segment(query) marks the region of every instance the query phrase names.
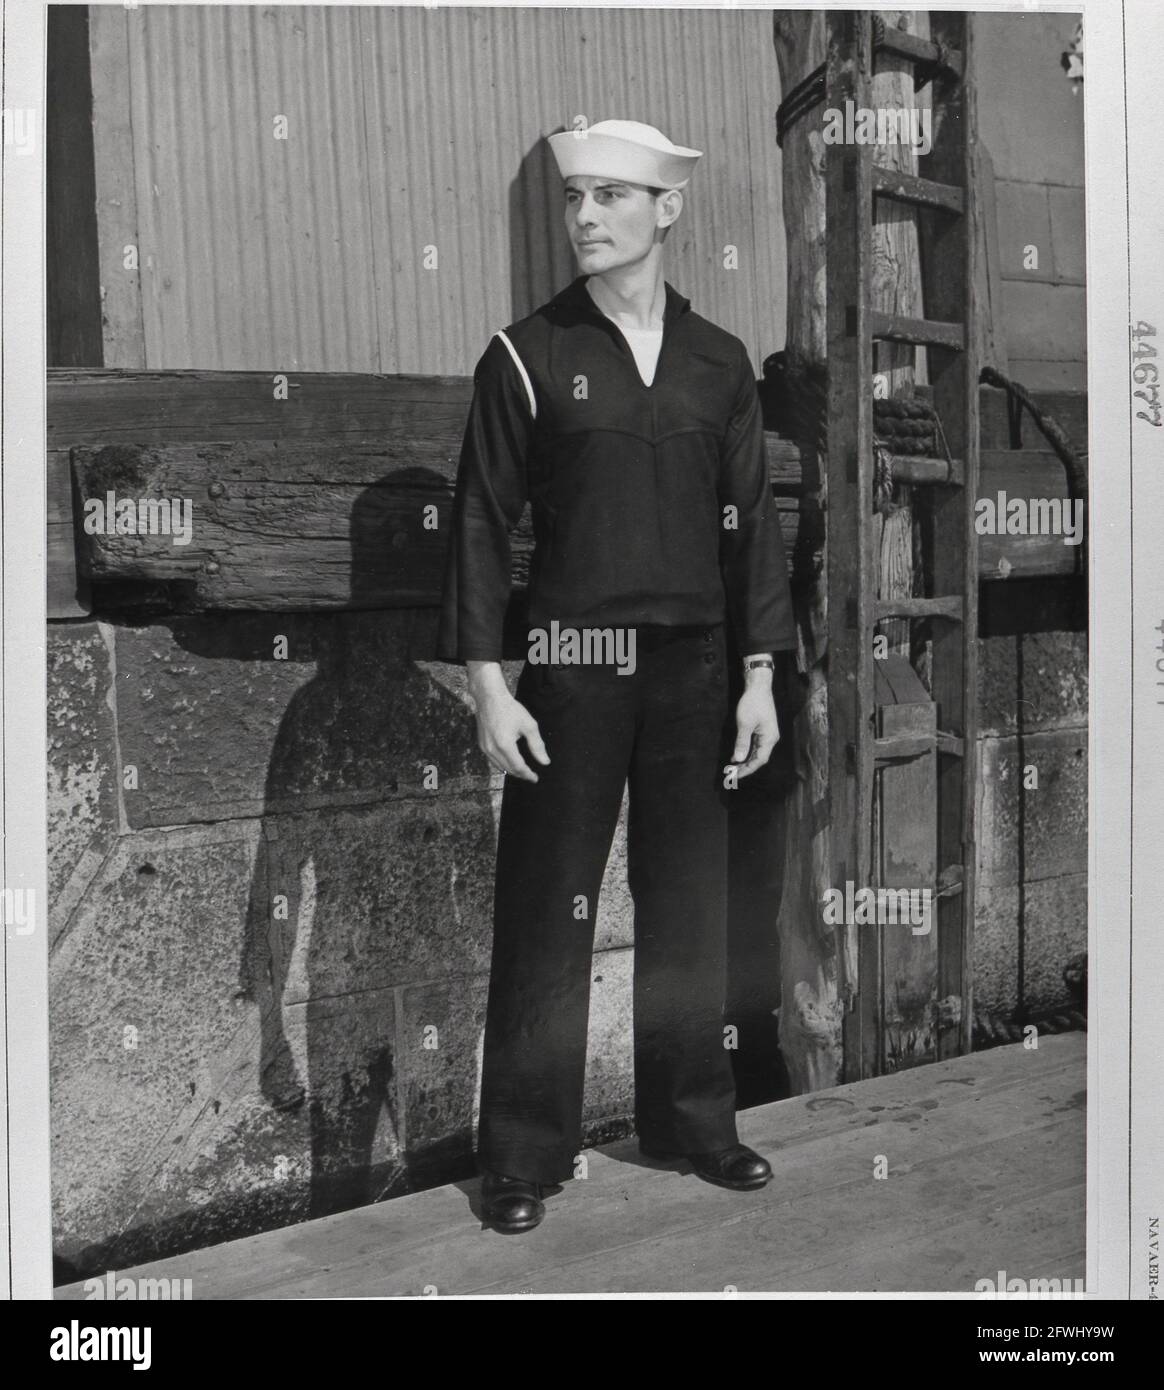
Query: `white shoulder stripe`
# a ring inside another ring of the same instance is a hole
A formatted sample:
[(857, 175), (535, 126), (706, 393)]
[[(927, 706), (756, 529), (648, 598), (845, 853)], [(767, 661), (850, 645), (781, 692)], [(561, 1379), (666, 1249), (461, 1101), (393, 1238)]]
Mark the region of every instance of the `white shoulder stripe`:
[(537, 411), (536, 400), (530, 378), (520, 357), (511, 341), (503, 330), (498, 330), (496, 335), (504, 344), (512, 358), (522, 379), (527, 394), (532, 418), (536, 418)]

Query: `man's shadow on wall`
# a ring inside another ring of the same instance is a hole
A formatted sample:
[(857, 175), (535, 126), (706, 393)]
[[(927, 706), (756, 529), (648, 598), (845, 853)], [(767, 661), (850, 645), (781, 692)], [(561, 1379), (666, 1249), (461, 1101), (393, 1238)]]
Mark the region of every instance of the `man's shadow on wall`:
[(566, 233), (564, 221), (565, 207), (562, 180), (547, 140), (541, 139), (524, 155), (509, 190), (511, 323), (526, 317), (571, 283), (579, 274)]
[[(488, 774), (468, 732), (471, 722), (461, 701), (416, 665), (432, 656), (435, 612), (382, 608), (386, 595), (409, 593), (441, 566), (444, 548), (419, 524), (425, 502), (436, 501), (444, 517), (450, 490), (446, 478), (426, 468), (403, 468), (359, 494), (351, 518), (351, 610), (269, 615), (271, 634), (287, 633), (292, 659), (314, 661), (314, 675), (294, 694), (280, 721), (267, 772), (261, 830), (248, 901), (240, 964), (240, 994), (258, 1006), (260, 1021), (259, 1085), (268, 1105), (290, 1117), (306, 1115), (310, 1156), (308, 1216), (317, 1217), (395, 1195), (415, 1185), (401, 1144), (409, 1069), (396, 1050), (400, 1027), (393, 988), (447, 975), (451, 958), (459, 974), (488, 968), (482, 930), (467, 942), (460, 926), (464, 893), (491, 893), (491, 883), (466, 886), (448, 871), (423, 875), (424, 903), (411, 902), (400, 881), (410, 882), (404, 858), (442, 852), (439, 793), (423, 791), (423, 768), (436, 764), (440, 786), (455, 778)], [(473, 1114), (444, 1111), (437, 1122), (468, 1158)], [(385, 803), (403, 790), (404, 825), (385, 815)], [(426, 794), (434, 799), (422, 830), (408, 819)], [(492, 815), (485, 803), (480, 833), (492, 835)]]

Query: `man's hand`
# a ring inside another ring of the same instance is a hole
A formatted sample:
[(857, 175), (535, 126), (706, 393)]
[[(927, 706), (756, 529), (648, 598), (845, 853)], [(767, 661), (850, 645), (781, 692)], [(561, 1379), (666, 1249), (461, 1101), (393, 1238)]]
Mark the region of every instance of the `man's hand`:
[(467, 663), (470, 691), (475, 703), (479, 747), (493, 766), (507, 774), (535, 783), (540, 779), (526, 761), (517, 741), (523, 736), (535, 759), (545, 766), (550, 762), (535, 719), (525, 707), (511, 695), (505, 683), (500, 664), (496, 662), (471, 661)]
[(772, 692), (772, 671), (768, 667), (745, 671), (745, 688), (736, 708), (737, 737), (731, 760), (737, 767), (737, 779), (748, 776), (766, 764), (780, 737), (779, 725)]

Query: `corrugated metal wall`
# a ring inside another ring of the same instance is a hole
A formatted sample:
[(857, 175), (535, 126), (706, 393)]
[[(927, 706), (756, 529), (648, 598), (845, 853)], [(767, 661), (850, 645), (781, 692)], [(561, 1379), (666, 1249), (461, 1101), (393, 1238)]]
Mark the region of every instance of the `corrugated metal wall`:
[[(492, 332), (543, 302), (575, 274), (561, 219), (560, 183), (543, 137), (584, 114), (590, 122), (614, 115), (656, 123), (676, 141), (705, 150), (682, 221), (668, 241), (668, 278), (706, 315), (742, 337), (756, 365), (784, 339), (783, 230), (773, 116), (779, 95), (768, 11), (212, 7), (94, 6), (95, 132), (98, 171), (131, 165), (135, 199), (98, 199), (103, 267), (130, 242), (139, 245), (141, 306), (137, 321), (115, 293), (105, 303), (127, 322), (107, 326), (107, 365), (177, 368), (349, 371), (468, 374)], [(101, 93), (128, 89), (128, 125), (106, 118)], [(727, 245), (738, 247), (739, 269), (723, 268)], [(277, 118), (285, 117), (287, 139), (276, 139)]]

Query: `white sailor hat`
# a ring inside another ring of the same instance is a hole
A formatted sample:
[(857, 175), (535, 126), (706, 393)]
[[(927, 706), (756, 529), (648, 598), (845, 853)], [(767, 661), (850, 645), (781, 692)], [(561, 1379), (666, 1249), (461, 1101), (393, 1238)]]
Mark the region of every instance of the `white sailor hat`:
[(702, 152), (674, 145), (655, 127), (635, 121), (605, 120), (583, 129), (555, 134), (548, 137), (562, 177), (585, 175), (614, 178), (649, 187), (673, 189), (685, 187)]

